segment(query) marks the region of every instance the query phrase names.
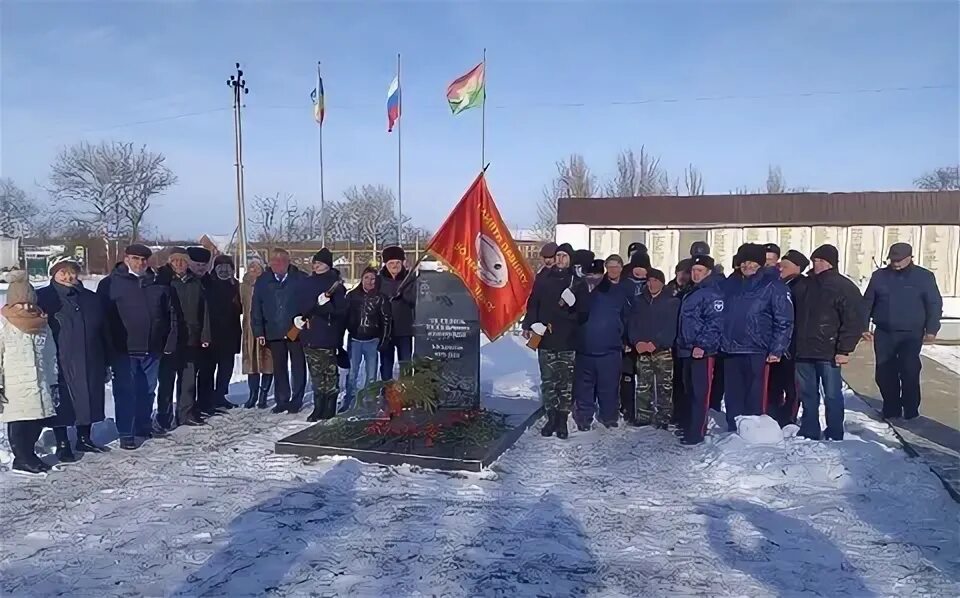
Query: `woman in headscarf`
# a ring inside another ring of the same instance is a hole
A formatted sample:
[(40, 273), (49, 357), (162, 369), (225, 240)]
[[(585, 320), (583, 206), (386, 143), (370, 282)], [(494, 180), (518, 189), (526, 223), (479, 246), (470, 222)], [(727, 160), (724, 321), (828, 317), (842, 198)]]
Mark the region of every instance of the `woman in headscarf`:
[(15, 472), (27, 474), (42, 474), (52, 469), (35, 453), (35, 446), (46, 420), (56, 414), (55, 409), (58, 379), (56, 348), (45, 313), (37, 305), (36, 292), (28, 282), (26, 272), (20, 271), (8, 275), (7, 304), (0, 308), (0, 421), (7, 423), (8, 438), (14, 457), (12, 468)]
[(241, 353), (242, 357), (242, 372), (247, 375), (250, 394), (248, 401), (243, 405), (247, 408), (257, 407), (263, 409), (267, 407), (267, 398), (273, 379), (273, 366), (272, 357), (268, 344), (260, 345), (254, 336), (251, 323), (251, 310), (254, 287), (257, 280), (264, 271), (264, 264), (260, 259), (255, 257), (248, 262), (246, 272), (240, 285), (240, 294), (243, 312)]
[(78, 279), (80, 265), (71, 258), (64, 258), (54, 262), (50, 267), (51, 283), (37, 292), (37, 305), (46, 313), (57, 351), (59, 398), (56, 417), (47, 424), (53, 428), (57, 444), (57, 456), (61, 462), (75, 461), (67, 433), (67, 426), (77, 425), (77, 451), (97, 453), (103, 450), (91, 441), (91, 424), (105, 420), (105, 386), (108, 335), (103, 305), (94, 292), (85, 288)]

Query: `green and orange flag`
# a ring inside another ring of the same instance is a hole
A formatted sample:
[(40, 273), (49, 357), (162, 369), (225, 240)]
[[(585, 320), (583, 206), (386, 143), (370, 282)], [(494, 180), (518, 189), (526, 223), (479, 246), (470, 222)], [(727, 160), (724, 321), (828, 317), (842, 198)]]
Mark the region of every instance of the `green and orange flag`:
[(471, 70), (451, 83), (447, 89), (447, 99), (453, 114), (458, 114), (468, 109), (481, 106), (485, 100), (485, 64), (482, 62)]

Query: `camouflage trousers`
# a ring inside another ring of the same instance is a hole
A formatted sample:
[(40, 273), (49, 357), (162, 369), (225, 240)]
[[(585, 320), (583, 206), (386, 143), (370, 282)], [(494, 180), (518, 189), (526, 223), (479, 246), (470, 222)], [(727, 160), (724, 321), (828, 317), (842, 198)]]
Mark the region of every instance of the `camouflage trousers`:
[(636, 364), (636, 372), (637, 376), (636, 387), (635, 418), (638, 424), (643, 425), (655, 424), (659, 426), (665, 426), (670, 423), (673, 412), (673, 361), (671, 351), (667, 350), (648, 354), (640, 354)]
[(339, 374), (336, 349), (327, 349), (311, 347), (304, 347), (304, 352), (314, 392), (315, 404), (319, 396), (329, 401), (332, 396), (334, 402), (339, 392)]
[(571, 407), (573, 387), (573, 372), (576, 352), (572, 351), (551, 351), (542, 349), (537, 352), (541, 377), (541, 401), (546, 410), (556, 410), (569, 412)]

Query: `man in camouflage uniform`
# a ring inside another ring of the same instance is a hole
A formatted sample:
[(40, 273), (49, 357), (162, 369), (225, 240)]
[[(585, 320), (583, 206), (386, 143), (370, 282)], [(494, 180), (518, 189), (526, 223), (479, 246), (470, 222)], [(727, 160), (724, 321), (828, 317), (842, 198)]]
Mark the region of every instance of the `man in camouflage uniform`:
[(315, 409), (318, 413), (318, 419), (329, 419), (335, 414), (330, 405), (335, 406), (339, 391), (339, 374), (337, 356), (337, 349), (312, 347), (308, 346), (304, 350), (307, 365), (313, 388)]
[(638, 356), (637, 365), (637, 390), (633, 424), (640, 426), (655, 424), (658, 428), (667, 429), (673, 413), (673, 365), (672, 350), (676, 337), (678, 313), (680, 301), (669, 292), (664, 292), (665, 277), (662, 271), (650, 268), (647, 275), (647, 283), (640, 297), (634, 303), (628, 318), (627, 331), (628, 337)]
[(576, 300), (572, 289), (575, 279), (571, 266), (572, 246), (564, 242), (556, 249), (554, 266), (539, 273), (528, 301), (526, 314), (521, 325), (526, 339), (536, 333), (542, 336), (537, 350), (541, 376), (541, 398), (548, 420), (541, 431), (543, 437), (555, 434), (562, 439), (569, 437), (567, 424), (572, 400), (573, 369), (576, 349), (577, 315), (574, 305)]

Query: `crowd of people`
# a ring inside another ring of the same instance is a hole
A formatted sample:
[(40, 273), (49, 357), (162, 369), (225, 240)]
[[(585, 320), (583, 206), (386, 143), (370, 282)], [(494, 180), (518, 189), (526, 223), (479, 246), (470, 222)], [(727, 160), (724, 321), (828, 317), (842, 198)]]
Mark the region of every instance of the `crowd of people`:
[[(908, 243), (894, 243), (887, 254), (888, 265), (873, 274), (865, 293), (838, 271), (839, 253), (835, 245), (821, 245), (808, 257), (792, 249), (783, 254), (777, 244), (744, 244), (737, 250), (729, 277), (714, 260), (707, 243), (698, 240), (690, 248), (690, 256), (678, 262), (669, 283), (663, 271), (654, 267), (644, 244), (630, 244), (627, 264), (618, 254), (597, 260), (592, 252), (550, 242), (541, 249), (545, 266), (538, 272), (522, 324), (523, 334), (537, 351), (541, 377), (541, 398), (548, 417), (541, 435), (568, 438), (570, 414), (579, 430), (588, 431), (596, 421), (608, 428), (617, 427), (621, 418), (629, 424), (671, 430), (687, 446), (704, 442), (710, 409), (725, 412), (727, 430), (736, 432), (740, 416), (769, 415), (782, 426), (799, 423), (799, 435), (812, 439), (843, 440), (844, 408), (841, 372), (861, 339), (873, 340), (876, 357), (876, 380), (882, 395), (884, 417), (913, 419), (919, 415), (921, 343), (935, 339), (942, 314), (942, 301), (933, 273), (913, 263), (913, 249)], [(825, 407), (826, 427), (820, 426), (821, 395)]]
[[(939, 331), (942, 302), (933, 274), (913, 263), (911, 246), (899, 242), (890, 247), (887, 266), (875, 272), (863, 296), (853, 282), (838, 272), (838, 249), (822, 244), (808, 258), (792, 248), (783, 255), (776, 245), (743, 244), (737, 251), (731, 275), (725, 277), (704, 241), (694, 243), (668, 283), (641, 243), (631, 244), (627, 264), (615, 254), (602, 261), (591, 252), (549, 242), (541, 249), (545, 266), (538, 272), (520, 328), (538, 353), (542, 401), (548, 418), (540, 433), (567, 439), (570, 413), (580, 431), (590, 430), (596, 419), (605, 427), (617, 427), (621, 418), (633, 425), (672, 429), (684, 444), (699, 444), (706, 435), (709, 409), (724, 410), (729, 431), (736, 430), (739, 416), (770, 414), (782, 427), (800, 420), (799, 434), (812, 439), (843, 439), (844, 406), (840, 372), (862, 337), (873, 341), (884, 416), (914, 418), (920, 414), (920, 347)], [(237, 279), (233, 259), (200, 247), (172, 248), (164, 265), (150, 268), (151, 249), (135, 243), (94, 292), (79, 283), (80, 264), (66, 256), (50, 265), (51, 284), (35, 291), (24, 272), (13, 273), (0, 316), (0, 421), (6, 422), (15, 472), (41, 474), (51, 469), (34, 451), (43, 428), (52, 427), (60, 463), (76, 461), (75, 452), (104, 452), (91, 436), (91, 426), (105, 418), (105, 383), (111, 379), (120, 449), (131, 450), (180, 426), (196, 427), (238, 406), (227, 399), (237, 353), (250, 393), (243, 407), (265, 409), (273, 385), (274, 413), (296, 414), (302, 409), (308, 372), (315, 392), (310, 422), (329, 419), (353, 405), (358, 389), (377, 378), (388, 380), (412, 358), (415, 296), (401, 247), (385, 248), (382, 269), (366, 268), (355, 288), (347, 292), (328, 248), (314, 254), (309, 274), (294, 266), (287, 251), (274, 249), (267, 264), (252, 258), (241, 281)], [(339, 402), (339, 368), (349, 370), (343, 401)], [(826, 411), (826, 428), (820, 422), (821, 387)], [(77, 428), (73, 446), (67, 428)]]
[[(172, 248), (163, 266), (149, 267), (152, 251), (144, 245), (133, 244), (95, 292), (80, 284), (80, 265), (69, 256), (55, 260), (49, 268), (50, 284), (35, 291), (24, 271), (12, 274), (0, 320), (0, 420), (6, 423), (15, 472), (40, 475), (52, 469), (34, 451), (44, 427), (53, 428), (59, 463), (77, 461), (75, 452), (105, 452), (91, 437), (92, 425), (105, 419), (105, 383), (111, 379), (120, 449), (135, 450), (146, 440), (165, 436), (177, 426), (197, 427), (237, 406), (227, 399), (237, 353), (250, 390), (244, 408), (267, 408), (270, 389), (274, 386), (274, 413), (296, 414), (302, 409), (308, 371), (314, 391), (314, 406), (308, 421), (334, 418), (338, 410), (339, 368), (349, 368), (348, 385), (340, 411), (352, 406), (358, 389), (376, 378), (391, 379), (396, 362), (409, 362), (412, 352), (414, 289), (406, 281), (405, 254), (398, 246), (383, 250), (383, 269), (364, 269), (359, 284), (347, 293), (330, 251), (324, 247), (313, 256), (310, 274), (297, 269), (286, 250), (274, 249), (267, 264), (252, 258), (241, 281), (237, 279), (233, 259), (226, 254), (214, 257), (205, 247)], [(67, 428), (76, 427), (76, 442), (71, 444)]]

